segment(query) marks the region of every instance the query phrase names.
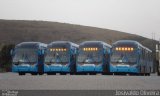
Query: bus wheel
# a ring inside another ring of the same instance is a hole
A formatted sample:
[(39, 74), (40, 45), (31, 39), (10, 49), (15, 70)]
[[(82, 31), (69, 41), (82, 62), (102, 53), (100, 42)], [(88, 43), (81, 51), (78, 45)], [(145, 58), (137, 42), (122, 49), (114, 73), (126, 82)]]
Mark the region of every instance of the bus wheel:
[(104, 75), (108, 75), (110, 74), (104, 73), (101, 74)]
[(81, 75), (81, 73), (74, 73), (77, 75)]
[(66, 75), (66, 73), (60, 73), (60, 75)]
[(19, 72), (19, 75), (25, 75), (25, 73), (21, 72)]
[(47, 73), (47, 75), (56, 75), (56, 73)]
[(82, 73), (82, 75), (87, 75), (89, 73)]
[(37, 73), (31, 73), (31, 75), (37, 75)]
[(140, 76), (145, 76), (145, 73), (140, 73)]
[(96, 73), (89, 73), (89, 75), (96, 75)]
[(113, 74), (117, 75), (124, 75), (124, 73), (120, 73), (119, 74), (118, 72)]
[(87, 73), (76, 73), (76, 75), (87, 75)]
[(70, 75), (75, 75), (77, 73), (71, 72)]
[(148, 73), (145, 73), (144, 76), (148, 76)]
[(140, 74), (132, 73), (127, 74), (130, 76), (136, 76)]
[(150, 76), (150, 73), (146, 73), (145, 76)]
[(39, 73), (39, 75), (43, 75), (43, 73)]

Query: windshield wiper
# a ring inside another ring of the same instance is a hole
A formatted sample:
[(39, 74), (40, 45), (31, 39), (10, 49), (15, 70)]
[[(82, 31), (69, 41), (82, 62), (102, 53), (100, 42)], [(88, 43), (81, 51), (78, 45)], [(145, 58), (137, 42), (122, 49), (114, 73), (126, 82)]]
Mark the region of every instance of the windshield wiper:
[[(57, 57), (60, 61), (61, 64), (62, 62), (62, 61), (59, 55)], [(57, 62), (57, 61), (56, 60), (56, 62)]]
[(49, 60), (49, 63), (56, 63), (51, 61), (54, 59), (55, 55), (55, 54), (52, 55), (54, 56), (51, 55), (52, 58)]
[[(59, 55), (57, 55), (53, 54), (55, 55), (49, 60), (51, 64), (52, 63), (63, 63)], [(53, 60), (55, 56), (57, 57), (56, 60), (57, 58), (61, 61), (59, 62), (56, 61), (54, 62), (51, 61)]]
[(29, 55), (25, 55), (26, 58), (29, 64), (31, 65), (31, 62), (28, 56)]

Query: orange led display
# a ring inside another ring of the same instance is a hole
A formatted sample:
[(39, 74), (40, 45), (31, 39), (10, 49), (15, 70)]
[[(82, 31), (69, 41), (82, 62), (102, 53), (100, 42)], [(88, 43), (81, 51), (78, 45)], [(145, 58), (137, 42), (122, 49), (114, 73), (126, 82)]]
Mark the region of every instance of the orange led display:
[(51, 48), (50, 51), (66, 51), (68, 49), (64, 48)]
[(97, 51), (99, 49), (97, 48), (83, 48), (83, 51)]
[(116, 47), (115, 50), (118, 51), (133, 51), (135, 49), (131, 47)]

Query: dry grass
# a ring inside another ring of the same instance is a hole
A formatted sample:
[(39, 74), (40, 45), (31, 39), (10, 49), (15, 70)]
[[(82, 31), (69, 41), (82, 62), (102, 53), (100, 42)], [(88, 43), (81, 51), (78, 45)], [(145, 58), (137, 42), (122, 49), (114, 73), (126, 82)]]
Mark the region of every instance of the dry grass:
[(84, 26), (68, 24), (55, 22), (36, 21), (9, 20), (0, 20), (0, 42), (1, 44), (12, 43), (16, 44), (25, 41), (38, 41), (46, 43), (49, 43), (56, 40), (68, 40), (77, 43), (79, 43), (86, 40), (101, 40), (106, 42), (110, 44), (115, 41), (118, 40), (125, 39), (129, 39), (136, 40), (142, 43), (146, 46), (150, 48), (152, 43), (149, 39), (139, 36), (122, 32), (106, 29), (97, 28), (93, 27)]

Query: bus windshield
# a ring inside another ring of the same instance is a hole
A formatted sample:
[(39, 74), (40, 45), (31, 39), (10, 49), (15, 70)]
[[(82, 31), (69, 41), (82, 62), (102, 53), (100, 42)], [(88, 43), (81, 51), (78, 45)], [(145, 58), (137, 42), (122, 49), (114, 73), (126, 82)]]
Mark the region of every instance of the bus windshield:
[(48, 48), (45, 58), (45, 62), (56, 63), (65, 63), (69, 62), (69, 56), (68, 51), (50, 51)]
[(33, 62), (37, 62), (38, 58), (37, 51), (37, 49), (29, 48), (17, 48), (15, 51), (15, 56), (13, 58), (13, 62), (17, 62), (21, 63), (24, 62), (22, 63), (26, 62), (30, 63)]
[(80, 51), (78, 57), (78, 62), (81, 63), (98, 63), (102, 62), (102, 56), (101, 51)]
[(137, 59), (138, 54), (137, 56), (136, 52), (118, 52), (114, 51), (111, 57), (111, 62), (118, 63), (136, 63)]

